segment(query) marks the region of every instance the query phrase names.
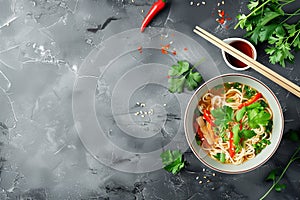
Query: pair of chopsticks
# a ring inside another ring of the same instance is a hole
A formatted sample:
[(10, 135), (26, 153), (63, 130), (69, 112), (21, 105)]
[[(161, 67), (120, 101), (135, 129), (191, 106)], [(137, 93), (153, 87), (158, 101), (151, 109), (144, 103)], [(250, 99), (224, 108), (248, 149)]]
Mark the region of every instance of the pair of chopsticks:
[(284, 88), (298, 97), (300, 97), (300, 87), (294, 83), (275, 72), (260, 63), (243, 53), (226, 43), (208, 32), (198, 26), (197, 25), (193, 31), (200, 36), (213, 44), (239, 60), (244, 63), (271, 80)]

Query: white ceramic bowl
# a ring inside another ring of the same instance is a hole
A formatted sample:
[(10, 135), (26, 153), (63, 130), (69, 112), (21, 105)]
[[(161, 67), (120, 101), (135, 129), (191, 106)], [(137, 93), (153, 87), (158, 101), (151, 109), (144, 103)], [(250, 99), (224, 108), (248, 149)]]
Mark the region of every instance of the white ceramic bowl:
[[(191, 98), (187, 106), (184, 119), (184, 123), (185, 135), (188, 143), (191, 149), (195, 155), (201, 162), (207, 166), (212, 169), (223, 173), (234, 174), (242, 173), (247, 172), (253, 170), (267, 162), (275, 152), (279, 145), (282, 137), (284, 126), (284, 120), (282, 110), (279, 102), (274, 93), (263, 83), (259, 80), (253, 77), (247, 75), (234, 73), (232, 74), (226, 74), (218, 76), (209, 80), (199, 87), (195, 92)], [(198, 104), (199, 99), (210, 89), (226, 82), (238, 82), (252, 87), (261, 92), (268, 102), (273, 113), (273, 126), (271, 140), (271, 144), (266, 146), (255, 158), (246, 161), (239, 165), (227, 164), (222, 163), (213, 159), (196, 143), (195, 139), (195, 135), (193, 127), (193, 120), (194, 112)]]
[[(244, 39), (240, 38), (226, 38), (228, 39), (224, 39), (223, 41), (229, 44), (237, 41), (241, 41), (249, 45), (251, 48), (253, 52), (253, 59), (256, 60), (257, 58), (257, 52), (254, 46), (248, 41)], [(228, 66), (232, 69), (237, 71), (241, 71), (248, 70), (246, 69), (250, 68), (250, 66), (240, 67), (233, 66), (228, 60), (225, 54), (225, 52), (226, 51), (222, 50), (222, 56), (224, 60), (227, 65)]]

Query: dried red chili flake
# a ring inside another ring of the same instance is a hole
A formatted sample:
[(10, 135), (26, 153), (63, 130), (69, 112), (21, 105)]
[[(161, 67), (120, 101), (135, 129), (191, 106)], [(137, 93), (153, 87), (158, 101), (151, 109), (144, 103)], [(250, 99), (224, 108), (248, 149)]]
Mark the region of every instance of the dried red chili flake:
[(142, 46), (139, 46), (138, 49), (139, 53), (142, 53)]
[(168, 54), (168, 51), (162, 48), (161, 50), (162, 54)]
[(223, 18), (225, 15), (225, 11), (223, 10), (219, 10), (221, 11), (218, 11), (219, 16)]
[(174, 49), (172, 52), (173, 55), (177, 55), (177, 53)]
[(162, 54), (168, 54), (168, 51), (166, 51), (170, 48), (170, 44), (168, 44), (163, 46), (162, 45), (161, 50)]
[(170, 79), (172, 77), (168, 75), (167, 78), (168, 79)]
[[(227, 17), (230, 16), (226, 13), (225, 15), (225, 11), (223, 10), (218, 10), (218, 14), (220, 18), (221, 16), (220, 20), (219, 18), (215, 20), (220, 24), (224, 24), (226, 20), (228, 21), (232, 19), (233, 18)], [(226, 19), (225, 17), (226, 16)]]
[(219, 24), (224, 24), (225, 20), (224, 18), (220, 18), (222, 19), (217, 19), (217, 22), (219, 22)]
[(185, 47), (184, 50), (185, 51), (187, 51), (189, 49)]

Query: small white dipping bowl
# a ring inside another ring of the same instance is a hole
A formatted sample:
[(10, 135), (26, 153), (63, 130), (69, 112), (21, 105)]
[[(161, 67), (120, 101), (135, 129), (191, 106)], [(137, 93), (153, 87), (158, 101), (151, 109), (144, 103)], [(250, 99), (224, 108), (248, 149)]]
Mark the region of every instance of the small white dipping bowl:
[[(255, 61), (257, 58), (257, 52), (254, 46), (248, 41), (244, 39), (240, 38), (226, 38), (228, 39), (224, 39), (223, 41), (229, 44), (233, 43), (238, 41), (243, 42), (249, 46), (252, 50), (253, 55), (252, 57)], [(223, 50), (222, 51), (222, 56), (224, 60), (227, 65), (228, 66), (232, 69), (237, 71), (241, 71), (246, 70), (251, 67), (249, 66), (241, 67), (237, 67), (231, 64), (226, 56), (227, 53)]]
[[(283, 113), (279, 102), (274, 93), (263, 83), (259, 80), (253, 77), (247, 75), (241, 74), (234, 73), (230, 74), (226, 74), (218, 76), (209, 80), (199, 87), (195, 92), (191, 98), (187, 106), (184, 118), (184, 125), (185, 135), (188, 143), (195, 156), (200, 160), (203, 164), (212, 169), (223, 173), (232, 174), (238, 174), (248, 172), (257, 168), (262, 165), (270, 159), (277, 149), (280, 143), (283, 133), (284, 126), (284, 122)], [(193, 122), (194, 112), (197, 107), (200, 98), (210, 89), (226, 82), (238, 82), (242, 84), (245, 84), (253, 88), (262, 93), (262, 94), (266, 99), (273, 113), (273, 127), (271, 135), (271, 144), (266, 146), (266, 148), (264, 149), (252, 159), (246, 161), (239, 165), (228, 164), (222, 163), (210, 157), (205, 150), (203, 150), (201, 146), (198, 145), (195, 139), (195, 134), (193, 126)]]

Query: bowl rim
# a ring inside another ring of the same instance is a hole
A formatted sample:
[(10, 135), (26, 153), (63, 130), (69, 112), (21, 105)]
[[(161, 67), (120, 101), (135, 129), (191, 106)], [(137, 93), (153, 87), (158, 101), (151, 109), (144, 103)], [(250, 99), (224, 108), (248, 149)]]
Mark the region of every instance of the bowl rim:
[[(277, 150), (281, 142), (283, 134), (284, 128), (284, 118), (283, 113), (280, 102), (279, 101), (275, 94), (268, 86), (258, 79), (252, 76), (244, 74), (238, 73), (225, 73), (227, 74), (222, 74), (214, 77), (208, 80), (204, 83), (194, 92), (189, 101), (186, 108), (184, 116), (184, 128), (185, 136), (189, 146), (193, 153), (198, 159), (201, 163), (210, 168), (216, 171), (227, 174), (240, 174), (244, 173), (249, 172), (258, 168), (267, 162), (274, 154)], [(202, 158), (200, 156), (196, 151), (193, 146), (191, 141), (189, 139), (187, 131), (187, 115), (192, 101), (200, 90), (208, 84), (218, 79), (226, 77), (230, 77), (228, 76), (241, 76), (245, 78), (251, 79), (257, 82), (267, 89), (267, 90), (271, 95), (274, 99), (279, 109), (281, 122), (281, 127), (282, 127), (279, 133), (279, 136), (275, 146), (273, 147), (272, 151), (269, 155), (256, 165), (250, 167), (245, 169), (233, 171), (228, 170), (220, 169), (212, 165), (207, 162)]]

